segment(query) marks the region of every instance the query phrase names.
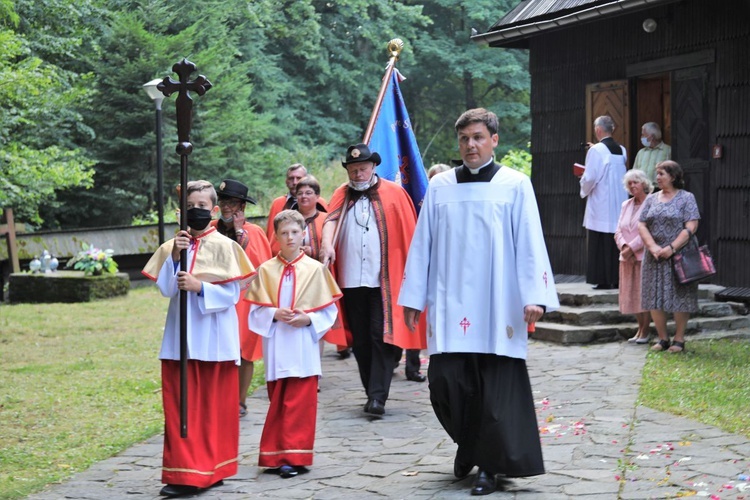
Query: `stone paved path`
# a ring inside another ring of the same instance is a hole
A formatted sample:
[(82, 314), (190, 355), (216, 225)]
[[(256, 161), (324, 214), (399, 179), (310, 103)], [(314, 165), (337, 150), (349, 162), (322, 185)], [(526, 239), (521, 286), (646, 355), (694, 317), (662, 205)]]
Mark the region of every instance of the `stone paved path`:
[[(647, 348), (621, 343), (580, 346), (564, 346), (531, 341), (528, 364), (535, 396), (547, 475), (503, 481), (504, 490), (487, 497), (497, 499), (654, 499), (690, 496), (714, 499), (750, 499), (750, 483), (738, 481), (739, 474), (750, 474), (750, 440), (696, 422), (651, 410), (637, 404), (638, 383)], [(461, 481), (454, 479), (451, 468), (456, 447), (443, 431), (430, 408), (427, 385), (406, 381), (401, 364), (394, 378), (386, 416), (380, 420), (365, 416), (360, 410), (365, 402), (353, 358), (342, 361), (329, 349), (324, 356), (314, 463), (309, 474), (286, 480), (263, 473), (257, 466), (258, 444), (267, 407), (266, 388), (259, 389), (249, 401), (249, 415), (241, 420), (240, 472), (222, 485), (193, 498), (207, 499), (281, 498), (288, 499), (439, 499), (468, 498), (473, 475)], [(159, 498), (162, 439), (160, 435), (97, 464), (63, 484), (55, 485), (29, 499), (152, 499)]]

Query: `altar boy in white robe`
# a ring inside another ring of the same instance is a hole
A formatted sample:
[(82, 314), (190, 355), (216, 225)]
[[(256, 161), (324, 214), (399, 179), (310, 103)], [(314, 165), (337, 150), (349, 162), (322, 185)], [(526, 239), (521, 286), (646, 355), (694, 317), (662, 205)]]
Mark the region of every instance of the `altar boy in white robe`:
[[(170, 498), (196, 494), (205, 489), (222, 484), (223, 479), (236, 474), (238, 465), (239, 432), (237, 367), (240, 363), (240, 348), (235, 305), (240, 298), (240, 282), (255, 273), (253, 267), (241, 246), (219, 233), (209, 222), (219, 211), (216, 191), (209, 181), (197, 180), (187, 183), (187, 231), (181, 231), (172, 239), (161, 245), (149, 260), (141, 273), (156, 282), (162, 295), (170, 298), (160, 353), (162, 376), (162, 395), (165, 423), (162, 482), (166, 484), (159, 494)], [(187, 291), (187, 410), (189, 426), (187, 436), (181, 437), (180, 400), (180, 291)], [(187, 272), (180, 271), (181, 250), (186, 250)]]
[(257, 277), (250, 285), (245, 297), (250, 303), (249, 328), (262, 337), (267, 386), (270, 403), (260, 442), (259, 466), (269, 468), (266, 472), (275, 473), (286, 479), (308, 471), (307, 467), (313, 463), (313, 448), (316, 422), (318, 377), (322, 375), (319, 341), (335, 322), (338, 310), (335, 303), (343, 295), (326, 266), (308, 256), (301, 250), (304, 234), (305, 220), (297, 210), (283, 210), (275, 216), (273, 222), (276, 240), (281, 247), (277, 256), (260, 265)]
[(409, 328), (415, 328), (421, 310), (427, 308), (429, 365), (428, 374), (431, 402), (439, 422), (458, 445), (453, 472), (459, 478), (466, 477), (476, 465), (479, 469), (472, 486), (472, 495), (486, 495), (497, 490), (497, 474), (519, 477), (543, 474), (544, 469), (535, 410), (525, 359), (527, 354), (527, 324), (538, 321), (544, 312), (559, 306), (534, 194), (529, 177), (494, 162), (494, 149), (498, 143), (498, 120), (496, 114), (480, 108), (466, 111), (455, 124), (463, 164), (455, 169), (436, 175), (430, 182), (410, 247), (399, 301)]

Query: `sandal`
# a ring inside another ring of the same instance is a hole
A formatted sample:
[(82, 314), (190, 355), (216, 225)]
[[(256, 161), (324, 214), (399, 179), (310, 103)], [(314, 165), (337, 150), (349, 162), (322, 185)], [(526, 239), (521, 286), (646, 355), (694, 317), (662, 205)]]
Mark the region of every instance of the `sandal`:
[[(673, 341), (671, 347), (669, 347), (668, 352), (673, 353), (680, 353), (685, 351), (685, 342), (683, 341)], [(678, 349), (673, 349), (676, 348)]]
[(660, 340), (656, 343), (650, 348), (652, 351), (659, 352), (668, 350), (670, 346), (670, 344), (669, 340)]
[(247, 415), (248, 411), (247, 410), (246, 404), (240, 403), (239, 413), (239, 417), (241, 418)]

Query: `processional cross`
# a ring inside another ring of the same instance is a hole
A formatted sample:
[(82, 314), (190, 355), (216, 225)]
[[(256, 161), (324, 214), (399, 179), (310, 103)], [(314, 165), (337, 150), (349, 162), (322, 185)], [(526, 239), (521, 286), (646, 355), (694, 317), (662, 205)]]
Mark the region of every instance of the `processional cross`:
[[(189, 80), (191, 74), (197, 69), (195, 64), (184, 58), (173, 66), (171, 70), (179, 76), (179, 82), (167, 76), (156, 86), (167, 98), (175, 92), (179, 92), (176, 101), (176, 116), (178, 136), (178, 142), (175, 152), (181, 156), (180, 188), (180, 230), (187, 230), (187, 194), (188, 172), (188, 157), (194, 148), (190, 141), (190, 135), (192, 124), (192, 99), (189, 92), (193, 91), (200, 95), (204, 95), (213, 85), (201, 74), (194, 81)], [(180, 294), (180, 423), (181, 437), (187, 438), (187, 291), (181, 289)], [(183, 249), (180, 253), (180, 270), (187, 273), (187, 250)]]

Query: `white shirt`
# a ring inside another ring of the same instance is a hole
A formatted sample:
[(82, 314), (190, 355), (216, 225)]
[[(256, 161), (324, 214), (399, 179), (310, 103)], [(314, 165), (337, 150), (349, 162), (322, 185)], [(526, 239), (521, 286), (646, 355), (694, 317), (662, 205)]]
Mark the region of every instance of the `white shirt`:
[(622, 204), (628, 196), (622, 182), (626, 171), (626, 163), (627, 159), (625, 148), (620, 145), (623, 155), (612, 155), (606, 145), (600, 142), (590, 148), (587, 154), (585, 163), (586, 167), (583, 175), (580, 180), (580, 198), (588, 198), (584, 215), (583, 226), (590, 230), (615, 234)]
[[(334, 323), (338, 312), (336, 304), (333, 303), (320, 310), (307, 313), (312, 322), (310, 326), (295, 328), (283, 322), (274, 322), (273, 317), (278, 308), (252, 304), (249, 315), (249, 329), (263, 337), (263, 352), (266, 375), (266, 381), (273, 381), (281, 378), (318, 376), (322, 374), (319, 345), (319, 341)], [(283, 278), (279, 294), (279, 304), (288, 307), (292, 304), (294, 289), (294, 278), (289, 274)]]
[(375, 213), (369, 198), (363, 194), (345, 214), (340, 233), (337, 254), (339, 275), (337, 280), (341, 288), (352, 288), (363, 287), (376, 288), (380, 287), (381, 254), (380, 243), (380, 238), (375, 217)]
[[(240, 344), (237, 332), (239, 327), (235, 305), (239, 301), (240, 287), (238, 280), (227, 283), (219, 284), (203, 283), (203, 293), (201, 297), (195, 292), (187, 292), (187, 349), (188, 359), (207, 361), (232, 361), (240, 365)], [(170, 298), (159, 359), (180, 360), (180, 351), (179, 290), (177, 286), (177, 274), (179, 266), (175, 269), (175, 264), (171, 256), (164, 262), (156, 283), (163, 296)], [(188, 263), (192, 260), (192, 246), (187, 251)]]
[(426, 307), (430, 331), (427, 340), (429, 354), (460, 352), (488, 353), (525, 359), (527, 351), (527, 327), (523, 317), (525, 305), (544, 305), (549, 311), (559, 307), (553, 276), (546, 249), (534, 193), (528, 176), (503, 166), (489, 182), (457, 183), (455, 170), (439, 174), (430, 181), (409, 251), (403, 283), (398, 301), (400, 305), (422, 310)]

